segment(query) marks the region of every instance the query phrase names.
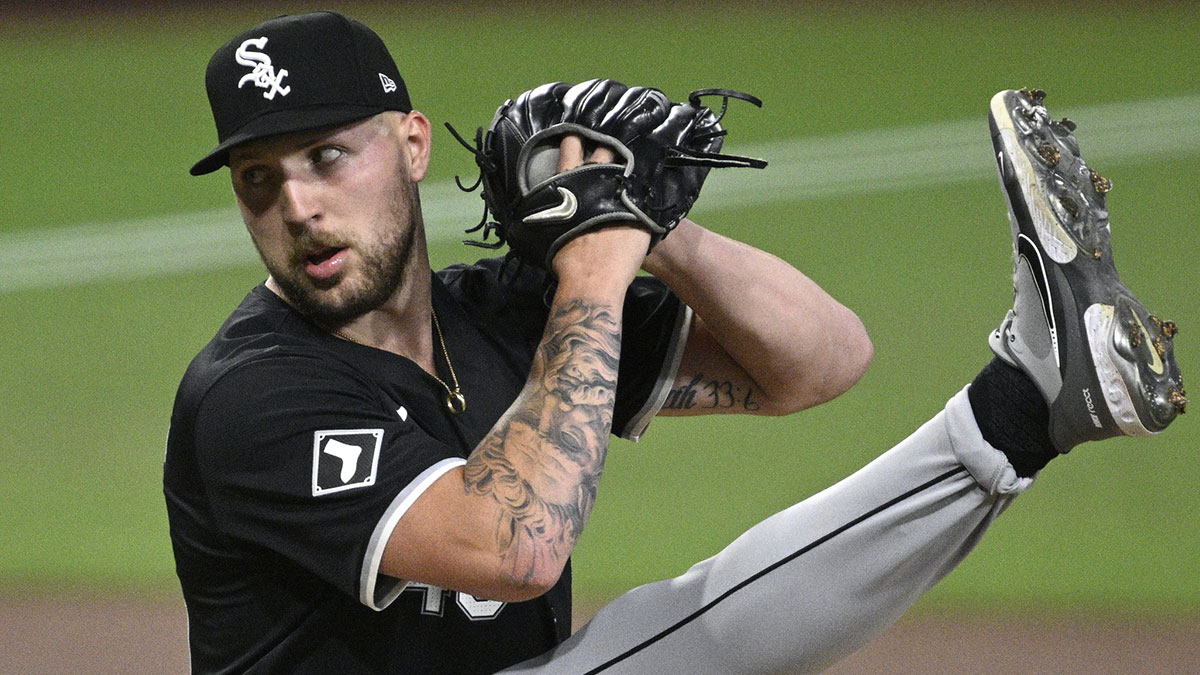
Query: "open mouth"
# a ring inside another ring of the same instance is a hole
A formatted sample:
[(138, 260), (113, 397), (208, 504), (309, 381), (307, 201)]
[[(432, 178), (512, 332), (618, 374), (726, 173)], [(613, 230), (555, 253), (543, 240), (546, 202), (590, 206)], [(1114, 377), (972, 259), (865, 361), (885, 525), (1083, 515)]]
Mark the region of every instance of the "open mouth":
[(327, 247), (309, 254), (306, 259), (310, 265), (320, 265), (333, 257), (343, 249), (335, 247)]
[(322, 247), (308, 253), (304, 259), (305, 263), (304, 267), (307, 274), (315, 280), (327, 280), (337, 274), (341, 269), (344, 262), (346, 249), (342, 247)]

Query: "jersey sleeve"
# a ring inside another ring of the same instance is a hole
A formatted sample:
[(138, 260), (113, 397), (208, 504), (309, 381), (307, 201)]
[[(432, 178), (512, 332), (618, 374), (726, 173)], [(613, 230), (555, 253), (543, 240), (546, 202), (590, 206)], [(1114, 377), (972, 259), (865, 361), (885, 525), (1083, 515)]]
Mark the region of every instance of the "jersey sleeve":
[(637, 277), (627, 294), (624, 308), (622, 349), (618, 375), (618, 387), (614, 413), (613, 433), (620, 437), (638, 441), (652, 420), (662, 407), (673, 383), (682, 357), (692, 317), (692, 310), (678, 299), (661, 281), (653, 277)]
[(465, 462), (453, 449), (424, 432), (405, 402), (389, 400), (351, 367), (309, 355), (278, 354), (244, 363), (219, 378), (198, 405), (195, 429), (196, 459), (218, 531), (241, 547), (263, 552), (299, 566), (374, 609), (383, 609), (403, 590), (404, 582), (378, 574), (384, 546), (401, 516), (428, 486), (449, 470)]
[[(683, 353), (693, 312), (660, 280), (651, 276), (638, 276), (627, 293), (623, 313), (622, 347), (612, 433), (623, 438), (638, 440), (667, 398)], [(488, 335), (512, 347), (519, 346), (526, 369), (543, 333), (553, 289), (544, 272), (531, 266), (508, 265), (501, 259), (483, 259), (472, 265), (454, 265), (439, 273), (458, 301)]]

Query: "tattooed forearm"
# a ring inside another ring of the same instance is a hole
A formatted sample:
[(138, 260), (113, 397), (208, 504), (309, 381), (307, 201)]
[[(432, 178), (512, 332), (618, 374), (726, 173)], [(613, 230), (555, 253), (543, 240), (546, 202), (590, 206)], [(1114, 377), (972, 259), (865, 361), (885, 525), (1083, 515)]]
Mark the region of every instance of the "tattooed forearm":
[(547, 566), (561, 567), (569, 556), (594, 504), (607, 450), (615, 395), (621, 336), (619, 308), (574, 301), (556, 307), (548, 321), (541, 345), (534, 357), (529, 379), (520, 397), (470, 457), (464, 469), (466, 492), (491, 497), (501, 508), (496, 530), (498, 544), (513, 577), (527, 580)]

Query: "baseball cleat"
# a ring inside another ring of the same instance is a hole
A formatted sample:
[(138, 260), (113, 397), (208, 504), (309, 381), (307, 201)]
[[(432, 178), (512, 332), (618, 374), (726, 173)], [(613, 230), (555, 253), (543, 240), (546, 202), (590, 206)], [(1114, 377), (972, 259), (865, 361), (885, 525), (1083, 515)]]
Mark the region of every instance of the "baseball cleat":
[(1028, 374), (1042, 393), (1050, 410), (1050, 434), (1057, 450), (1064, 453), (1081, 442), (1122, 435), (1145, 436), (1161, 431), (1185, 410), (1187, 400), (1173, 350), (1174, 323), (1153, 316), (1120, 280), (1112, 256), (1106, 197), (1113, 183), (1086, 166), (1073, 133), (1076, 126), (1071, 120), (1052, 121), (1043, 105), (1044, 90), (1010, 90), (997, 93), (991, 100), (989, 119), (1000, 181), (1007, 199), (1014, 242), (1014, 305), (988, 342), (998, 357)]

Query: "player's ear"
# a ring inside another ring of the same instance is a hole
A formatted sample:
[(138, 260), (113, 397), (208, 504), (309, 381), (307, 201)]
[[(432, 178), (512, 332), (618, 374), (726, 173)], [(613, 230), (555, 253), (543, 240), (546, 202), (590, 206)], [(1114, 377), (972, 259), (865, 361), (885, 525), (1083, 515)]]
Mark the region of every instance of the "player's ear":
[(403, 146), (409, 161), (409, 177), (414, 182), (418, 182), (424, 178), (428, 167), (431, 145), (431, 126), (429, 121), (421, 112), (413, 111), (396, 120), (396, 137)]

